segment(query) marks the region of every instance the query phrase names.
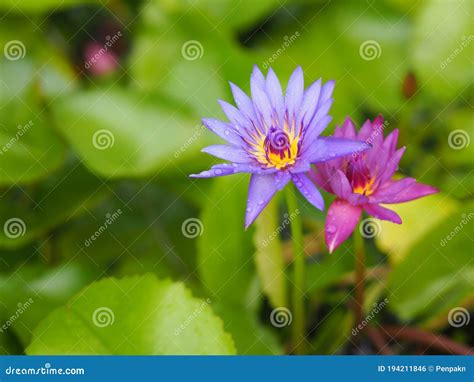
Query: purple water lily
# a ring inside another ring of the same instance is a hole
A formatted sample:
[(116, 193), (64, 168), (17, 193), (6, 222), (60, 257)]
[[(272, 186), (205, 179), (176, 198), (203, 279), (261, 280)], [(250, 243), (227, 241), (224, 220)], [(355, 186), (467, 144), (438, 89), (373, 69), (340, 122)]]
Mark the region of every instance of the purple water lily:
[(343, 138), (319, 137), (332, 118), (327, 114), (333, 102), (331, 97), (335, 81), (330, 81), (322, 85), (321, 78), (305, 90), (302, 68), (298, 67), (291, 76), (284, 96), (279, 80), (270, 67), (266, 78), (255, 65), (250, 81), (251, 99), (236, 85), (230, 84), (237, 108), (223, 101), (219, 102), (230, 123), (214, 119), (203, 119), (203, 124), (229, 144), (209, 146), (201, 151), (233, 163), (213, 165), (211, 169), (190, 177), (203, 178), (228, 175), (241, 172), (251, 174), (245, 221), (246, 228), (251, 224), (273, 197), (276, 192), (280, 190), (291, 180), (308, 201), (321, 211), (324, 207), (324, 201), (319, 191), (306, 174), (310, 169), (310, 164), (321, 162), (367, 149), (371, 146), (366, 143)]
[(317, 164), (311, 175), (316, 184), (338, 197), (329, 207), (325, 225), (325, 237), (329, 252), (333, 251), (352, 234), (361, 216), (363, 209), (368, 214), (376, 218), (401, 224), (402, 220), (398, 214), (380, 205), (383, 204), (395, 204), (409, 201), (438, 192), (438, 190), (430, 186), (418, 183), (412, 178), (405, 178), (397, 180), (392, 179), (406, 147), (396, 150), (399, 131), (394, 129), (384, 140), (384, 121), (380, 115), (372, 122), (367, 120), (357, 134), (353, 123), (348, 117), (341, 127), (336, 127), (334, 137), (363, 140), (373, 145), (372, 150), (361, 153), (355, 153), (350, 156), (329, 161), (325, 163)]

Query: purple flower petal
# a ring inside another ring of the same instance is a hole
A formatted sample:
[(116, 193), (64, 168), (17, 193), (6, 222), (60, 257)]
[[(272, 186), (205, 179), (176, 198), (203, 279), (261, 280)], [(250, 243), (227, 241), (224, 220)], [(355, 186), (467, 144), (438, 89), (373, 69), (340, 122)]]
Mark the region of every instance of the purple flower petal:
[(255, 115), (252, 101), (244, 91), (234, 84), (230, 82), (231, 89), (235, 102), (241, 113), (245, 115), (248, 119), (254, 119)]
[(415, 179), (411, 178), (404, 178), (404, 179), (393, 181), (389, 181), (385, 183), (369, 198), (377, 203), (395, 204), (405, 202), (416, 199), (439, 192), (437, 189), (428, 185), (417, 183)]
[(400, 161), (406, 149), (406, 147), (402, 147), (393, 154), (387, 161), (384, 167), (385, 167), (383, 171), (379, 176), (378, 179), (380, 183), (381, 184), (382, 184), (387, 180), (391, 178), (397, 169)]
[(281, 124), (283, 123), (284, 111), (284, 101), (282, 88), (280, 83), (277, 77), (272, 68), (269, 68), (268, 73), (266, 79), (266, 84), (265, 88), (274, 114), (276, 114), (278, 123)]
[(347, 199), (352, 192), (352, 188), (345, 174), (339, 169), (337, 169), (330, 178), (330, 182), (331, 188), (334, 194), (340, 198)]
[(226, 160), (237, 163), (248, 163), (252, 162), (252, 158), (249, 157), (248, 153), (240, 148), (234, 146), (226, 145), (215, 145), (209, 146), (201, 150), (201, 151), (214, 156), (218, 158)]
[(343, 243), (353, 232), (360, 218), (362, 210), (362, 206), (354, 206), (344, 200), (336, 199), (331, 205), (328, 210), (325, 225), (325, 239), (329, 252), (331, 253)]
[(297, 112), (300, 108), (303, 96), (304, 88), (304, 78), (302, 68), (298, 66), (291, 76), (289, 80), (288, 85), (286, 91), (285, 102), (286, 106), (286, 110), (290, 119), (290, 121), (297, 116)]
[(219, 99), (219, 103), (223, 111), (229, 120), (237, 131), (241, 131), (247, 128), (249, 124), (249, 120), (234, 106), (224, 101), (220, 100)]
[(312, 119), (317, 109), (320, 94), (321, 90), (321, 84), (323, 80), (319, 79), (312, 84), (304, 93), (301, 107), (299, 113), (298, 117), (298, 121), (303, 123), (303, 126), (307, 126)]
[(223, 164), (219, 164), (212, 166), (210, 170), (205, 170), (198, 174), (192, 174), (188, 176), (195, 178), (207, 178), (223, 176), (239, 173), (267, 174), (276, 173), (277, 169), (263, 169), (258, 166), (254, 164), (240, 164), (232, 163), (234, 164), (225, 163)]
[(322, 131), (326, 128), (332, 119), (332, 117), (328, 115), (323, 118), (318, 122), (316, 124), (312, 124), (307, 126), (303, 136), (303, 142), (301, 148), (302, 152), (304, 152), (312, 147)]
[(318, 163), (334, 159), (343, 156), (360, 153), (371, 148), (370, 146), (364, 142), (342, 138), (326, 137), (319, 137), (307, 151), (303, 153), (305, 159), (312, 163)]
[(321, 94), (319, 104), (320, 102), (320, 105), (327, 101), (327, 100), (331, 98), (334, 89), (335, 83), (335, 81), (334, 80), (330, 80), (324, 84), (321, 90)]
[(236, 133), (231, 125), (222, 121), (216, 119), (204, 118), (202, 122), (208, 129), (223, 139), (232, 144), (240, 146), (243, 142), (241, 136)]
[(280, 172), (275, 174), (263, 175), (254, 174), (251, 176), (248, 195), (245, 222), (245, 229), (247, 229), (270, 201), (276, 192), (284, 187), (290, 179), (290, 174)]
[[(255, 106), (255, 111), (257, 115), (261, 117), (261, 120), (258, 122), (261, 122), (262, 126), (267, 128), (272, 125), (272, 109), (269, 100), (265, 91), (259, 87), (253, 87), (252, 90), (252, 96), (253, 102)], [(263, 130), (267, 132), (267, 129)]]
[(308, 177), (308, 176), (303, 173), (296, 174), (291, 174), (293, 181), (298, 189), (307, 200), (314, 206), (320, 210), (324, 210), (324, 201), (321, 194), (312, 181)]
[(401, 224), (403, 222), (402, 221), (399, 215), (393, 211), (389, 209), (383, 207), (377, 204), (368, 204), (364, 205), (364, 210), (370, 215), (382, 220), (385, 220), (390, 221), (397, 224)]
[[(348, 117), (344, 120), (342, 127), (340, 129), (341, 133), (340, 135), (338, 134), (339, 137), (351, 139), (356, 139), (357, 135), (353, 121)], [(336, 136), (336, 134), (333, 135)]]

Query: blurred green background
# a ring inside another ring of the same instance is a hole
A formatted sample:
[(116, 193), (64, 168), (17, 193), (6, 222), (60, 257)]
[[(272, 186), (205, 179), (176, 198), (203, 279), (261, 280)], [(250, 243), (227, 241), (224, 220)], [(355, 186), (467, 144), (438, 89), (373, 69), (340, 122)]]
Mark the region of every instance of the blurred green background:
[[(321, 234), (325, 215), (299, 200), (304, 223), (307, 259), (307, 353), (312, 354), (435, 354), (452, 352), (436, 344), (430, 333), (472, 349), (474, 292), (473, 152), (474, 2), (470, 0), (311, 1), (307, 0), (107, 0), (2, 0), (0, 10), (0, 354), (291, 354), (287, 288), (291, 285), (289, 232), (286, 225), (280, 237), (266, 242), (280, 226), (286, 210), (281, 200), (273, 201), (249, 231), (243, 230), (248, 175), (192, 181), (187, 176), (218, 162), (199, 151), (204, 145), (219, 141), (199, 123), (202, 117), (224, 118), (216, 99), (231, 101), (228, 80), (248, 91), (250, 74), (254, 63), (265, 71), (271, 65), (284, 84), (297, 65), (302, 65), (307, 85), (319, 78), (336, 80), (330, 132), (349, 114), (357, 124), (382, 113), (388, 122), (388, 131), (400, 128), (399, 146), (408, 146), (398, 172), (439, 188), (441, 194), (395, 207), (405, 224), (381, 223), (375, 238), (369, 240), (365, 314), (371, 317), (367, 336), (352, 334), (357, 325), (353, 314), (354, 258), (350, 240), (329, 256)], [(417, 343), (400, 337), (387, 326), (403, 328), (408, 326), (428, 335), (428, 342)]]

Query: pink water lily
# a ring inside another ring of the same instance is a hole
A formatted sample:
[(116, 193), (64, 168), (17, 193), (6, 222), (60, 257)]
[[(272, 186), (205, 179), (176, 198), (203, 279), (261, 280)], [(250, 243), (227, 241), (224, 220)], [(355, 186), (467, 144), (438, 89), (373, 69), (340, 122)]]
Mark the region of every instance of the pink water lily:
[(372, 123), (369, 119), (364, 123), (359, 132), (356, 132), (354, 125), (350, 118), (346, 119), (341, 127), (336, 128), (334, 137), (360, 140), (372, 145), (372, 149), (322, 163), (318, 163), (311, 173), (312, 178), (318, 186), (333, 194), (338, 198), (329, 207), (325, 225), (325, 238), (330, 254), (338, 247), (351, 235), (360, 219), (362, 211), (378, 219), (390, 221), (397, 224), (403, 223), (400, 217), (396, 212), (383, 206), (383, 204), (396, 204), (420, 198), (438, 192), (434, 187), (416, 182), (414, 178), (393, 179), (393, 175), (397, 169), (406, 147), (396, 149), (399, 131), (394, 129), (384, 140), (384, 125), (383, 116), (378, 116)]

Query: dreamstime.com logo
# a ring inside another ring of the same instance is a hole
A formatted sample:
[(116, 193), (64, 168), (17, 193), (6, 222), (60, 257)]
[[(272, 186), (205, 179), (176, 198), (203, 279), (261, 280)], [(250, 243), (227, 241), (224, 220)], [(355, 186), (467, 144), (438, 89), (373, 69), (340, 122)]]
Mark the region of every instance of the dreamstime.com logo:
[(299, 215), (300, 211), (301, 210), (297, 209), (295, 211), (290, 213), (289, 216), (286, 212), (283, 216), (283, 219), (281, 223), (267, 238), (262, 241), (262, 246), (267, 247), (268, 246), (270, 242), (280, 235), (280, 234), (286, 227), (290, 225), (291, 221)]
[(300, 37), (300, 35), (299, 31), (295, 31), (295, 33), (289, 36), (284, 36), (283, 41), (281, 45), (268, 59), (264, 61), (262, 65), (263, 69), (266, 69), (278, 59), (286, 50), (288, 48)]
[(461, 216), (461, 220), (446, 237), (440, 240), (440, 246), (445, 247), (448, 243), (451, 240), (469, 223), (470, 223), (473, 218), (474, 218), (474, 213), (472, 212), (467, 213), (469, 214), (463, 213)]
[(270, 315), (270, 320), (271, 324), (275, 327), (280, 328), (291, 325), (293, 318), (291, 311), (288, 308), (284, 307), (278, 307), (274, 309), (273, 309)]
[(92, 321), (94, 325), (100, 328), (102, 328), (113, 325), (113, 324), (115, 320), (115, 316), (113, 310), (107, 307), (99, 307), (93, 312), (92, 317)]
[(187, 319), (174, 330), (174, 335), (177, 336), (181, 334), (202, 312), (212, 303), (212, 299), (208, 298), (206, 300), (202, 302), (198, 308), (194, 310), (194, 312), (186, 318)]
[(109, 48), (110, 48), (122, 37), (122, 33), (123, 32), (119, 31), (117, 33), (112, 36), (106, 36), (106, 41), (101, 49), (97, 50), (99, 51), (87, 61), (86, 61), (84, 65), (85, 69), (90, 69), (93, 65), (99, 61), (100, 57), (101, 57), (108, 52)]
[(371, 61), (376, 59), (380, 57), (382, 53), (382, 49), (380, 45), (377, 41), (373, 40), (366, 40), (360, 45), (359, 49), (359, 53), (362, 59), (366, 60), (367, 61)]
[(108, 228), (110, 226), (122, 215), (122, 211), (123, 210), (119, 209), (112, 213), (113, 214), (107, 213), (106, 215), (106, 219), (103, 224), (99, 227), (99, 229), (92, 234), (88, 239), (86, 239), (84, 243), (86, 247), (89, 247), (92, 243), (94, 241), (100, 237)]
[(115, 137), (113, 133), (109, 130), (105, 129), (100, 129), (94, 133), (92, 139), (92, 143), (95, 148), (99, 150), (105, 150), (110, 148), (114, 146), (115, 141)]
[(463, 326), (467, 326), (469, 324), (470, 320), (470, 315), (467, 309), (466, 309), (462, 307), (457, 307), (452, 309), (451, 309), (448, 314), (448, 321), (451, 326), (455, 328), (459, 328)]
[[(30, 119), (30, 121), (24, 125), (18, 125), (17, 128), (18, 129), (14, 136), (5, 143), (0, 149), (0, 155), (2, 155), (9, 151), (27, 132), (33, 125), (33, 123)], [(4, 127), (1, 124), (0, 127)]]
[(456, 129), (451, 132), (448, 136), (448, 144), (452, 149), (457, 150), (461, 150), (469, 146), (470, 142), (470, 137), (468, 133), (464, 130), (460, 129)]
[(187, 219), (182, 223), (182, 227), (181, 227), (183, 235), (187, 238), (192, 239), (197, 238), (197, 237), (202, 235), (204, 231), (204, 226), (200, 219), (194, 218), (190, 218), (188, 219)]
[(202, 44), (197, 40), (190, 40), (185, 42), (182, 46), (181, 51), (183, 58), (184, 58), (189, 61), (193, 61), (202, 58), (202, 57), (204, 53), (204, 48)]
[(378, 313), (384, 309), (389, 302), (388, 298), (385, 298), (384, 300), (378, 303), (374, 303), (373, 308), (370, 313), (366, 316), (362, 322), (358, 323), (356, 327), (352, 329), (352, 335), (355, 336), (369, 324), (375, 317)]
[(28, 300), (22, 303), (20, 301), (17, 305), (17, 309), (14, 314), (7, 319), (7, 321), (3, 323), (4, 324), (0, 326), (0, 333), (2, 333), (7, 330), (10, 326), (12, 326), (17, 319), (25, 312), (26, 312), (34, 302), (33, 298), (29, 298)]
[(25, 235), (26, 231), (26, 225), (25, 223), (22, 219), (18, 218), (9, 218), (4, 224), (4, 232), (7, 237), (11, 239), (16, 239), (20, 237)]
[(369, 239), (373, 238), (379, 235), (381, 231), (381, 225), (377, 219), (369, 218), (363, 219), (359, 226), (359, 231), (362, 236)]
[(12, 40), (8, 42), (7, 42), (4, 47), (4, 55), (6, 59), (12, 61), (16, 61), (21, 59), (25, 57), (26, 53), (26, 48), (23, 42), (19, 40)]

